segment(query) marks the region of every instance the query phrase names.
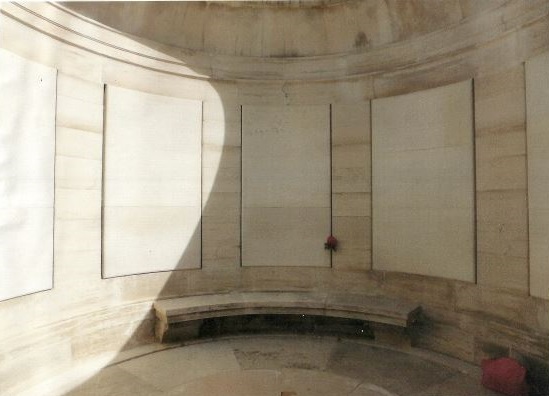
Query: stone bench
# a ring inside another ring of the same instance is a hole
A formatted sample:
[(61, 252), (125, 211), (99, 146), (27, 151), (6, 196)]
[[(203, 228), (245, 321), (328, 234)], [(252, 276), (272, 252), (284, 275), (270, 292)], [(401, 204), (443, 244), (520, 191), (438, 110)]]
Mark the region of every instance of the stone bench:
[(241, 292), (239, 293), (211, 294), (161, 300), (154, 302), (154, 308), (156, 315), (155, 335), (158, 341), (163, 342), (174, 338), (173, 333), (192, 322), (213, 318), (249, 315), (305, 315), (352, 319), (405, 328), (409, 327), (418, 321), (422, 308), (417, 304), (381, 296), (372, 296), (353, 294), (339, 294), (300, 292)]

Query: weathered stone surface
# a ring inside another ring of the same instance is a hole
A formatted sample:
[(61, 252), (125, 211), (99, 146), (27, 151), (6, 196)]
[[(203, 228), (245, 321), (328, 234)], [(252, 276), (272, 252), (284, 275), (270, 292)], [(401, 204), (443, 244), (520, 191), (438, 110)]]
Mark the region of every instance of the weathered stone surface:
[[(243, 41), (233, 42), (235, 35), (224, 34), (229, 18), (217, 25), (210, 20), (188, 17), (180, 27), (192, 29), (207, 23), (203, 42), (200, 31), (193, 32), (192, 43), (218, 52), (191, 51), (128, 35), (74, 15), (55, 3), (1, 3), (0, 47), (14, 54), (59, 70), (57, 135), (56, 140), (55, 265), (53, 290), (4, 301), (0, 304), (0, 375), (4, 393), (16, 393), (59, 372), (63, 374), (104, 352), (114, 355), (121, 348), (148, 342), (152, 329), (149, 309), (153, 299), (241, 291), (292, 291), (376, 294), (419, 301), (434, 324), (425, 334), (420, 345), (476, 362), (483, 356), (499, 349), (545, 361), (549, 356), (549, 300), (530, 296), (529, 281), (540, 279), (528, 267), (528, 215), (535, 217), (532, 204), (528, 213), (525, 188), (539, 188), (531, 179), (526, 184), (525, 163), (532, 158), (532, 150), (525, 150), (524, 107), (528, 107), (529, 83), (524, 87), (523, 63), (549, 49), (549, 4), (546, 0), (442, 1), (430, 9), (421, 8), (422, 0), (398, 7), (396, 2), (365, 1), (352, 9), (353, 2), (315, 2), (314, 8), (304, 4), (251, 4), (254, 26), (238, 22)], [(368, 270), (371, 264), (361, 258), (368, 254), (368, 168), (359, 163), (368, 149), (369, 141), (350, 139), (366, 122), (354, 108), (380, 98), (434, 88), (470, 79), (474, 79), (477, 164), (477, 285), (427, 276)], [(139, 275), (101, 280), (101, 217), (103, 102), (104, 83), (155, 95), (203, 102), (202, 221), (202, 269)], [(267, 106), (333, 106), (336, 129), (343, 124), (344, 138), (333, 159), (342, 167), (334, 172), (333, 222), (343, 239), (333, 267), (240, 267), (240, 190), (238, 177), (241, 158), (240, 105)], [(317, 25), (293, 17), (283, 22), (284, 37), (292, 36), (285, 47), (271, 24), (280, 8), (289, 13), (322, 15), (324, 31), (311, 28)], [(153, 28), (146, 13), (123, 23), (144, 22), (143, 29)], [(448, 386), (460, 387), (450, 378), (445, 386), (430, 388), (433, 394), (447, 393)], [(232, 16), (238, 15), (238, 4), (225, 4)], [(155, 17), (177, 20), (177, 15), (158, 13)], [(355, 394), (370, 394), (371, 389), (361, 386)], [(234, 56), (219, 53), (225, 49), (235, 49)], [(124, 18), (124, 14), (108, 13), (110, 18)], [(472, 387), (463, 394), (477, 394)], [(335, 23), (348, 17), (351, 23)]]
[(526, 76), (527, 92), (526, 96), (527, 112), (528, 170), (529, 237), (530, 255), (530, 291), (533, 296), (549, 299), (549, 270), (547, 264), (549, 257), (548, 241), (549, 237), (549, 180), (547, 171), (549, 164), (549, 140), (547, 136), (547, 128), (549, 124), (546, 105), (549, 98), (549, 75), (547, 71), (547, 65), (549, 65), (549, 54), (546, 53), (526, 62)]
[(352, 105), (337, 104), (331, 106), (332, 128), (331, 144), (332, 148), (332, 234), (338, 238), (338, 251), (332, 255), (332, 267), (339, 269), (367, 270), (371, 268), (371, 159), (370, 102), (360, 102)]
[(526, 133), (524, 69), (522, 65), (506, 71), (480, 78), (475, 80), (475, 121), (477, 212), (477, 279), (479, 284), (528, 292), (528, 256), (526, 150)]

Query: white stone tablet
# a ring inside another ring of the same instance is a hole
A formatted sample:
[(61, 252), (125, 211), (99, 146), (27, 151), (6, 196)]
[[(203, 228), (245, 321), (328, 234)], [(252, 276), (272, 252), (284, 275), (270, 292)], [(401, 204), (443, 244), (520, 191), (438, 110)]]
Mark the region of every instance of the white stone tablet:
[(56, 98), (56, 70), (21, 58), (0, 48), (0, 300), (2, 300), (53, 288), (53, 245), (55, 128)]
[(474, 184), (474, 145), (471, 80), (460, 83), (405, 95), (374, 100), (372, 104), (373, 246), (373, 261), (375, 269), (410, 273), (468, 281), (475, 281)]
[(201, 141), (202, 105), (200, 101), (161, 96), (108, 85), (106, 95), (106, 105), (104, 151), (103, 208), (103, 276), (108, 277), (200, 267), (201, 253)]
[(330, 141), (329, 106), (275, 106), (247, 105), (242, 107), (242, 266), (331, 266), (330, 253), (323, 248), (325, 239), (330, 233)]

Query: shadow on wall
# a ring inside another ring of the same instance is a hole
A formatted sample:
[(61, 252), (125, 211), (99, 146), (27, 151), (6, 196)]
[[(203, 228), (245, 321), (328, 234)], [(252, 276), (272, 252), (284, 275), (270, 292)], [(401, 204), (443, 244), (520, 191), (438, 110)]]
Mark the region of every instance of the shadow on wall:
[[(223, 284), (223, 277), (230, 276), (226, 287), (229, 291), (234, 283), (234, 272), (240, 265), (240, 257), (233, 254), (239, 251), (239, 241), (234, 238), (240, 234), (234, 230), (239, 224), (238, 207), (228, 209), (225, 201), (240, 204), (239, 192), (223, 192), (223, 185), (237, 182), (240, 186), (240, 179), (234, 180), (235, 171), (234, 164), (234, 147), (219, 146), (213, 148), (214, 152), (203, 152), (203, 156), (200, 160), (204, 163), (204, 156), (215, 156), (217, 152), (221, 152), (218, 162), (218, 170), (227, 170), (219, 172), (209, 187), (212, 193), (206, 193), (202, 184), (202, 192), (197, 192), (200, 198), (204, 193), (201, 216), (194, 226), (190, 235), (178, 236), (188, 241), (187, 246), (183, 246), (179, 257), (174, 260), (176, 268), (182, 268), (171, 273), (162, 290), (158, 291), (158, 296), (175, 296), (195, 293), (200, 290), (207, 292), (207, 285), (188, 287), (196, 279), (195, 272), (208, 272), (202, 279), (209, 278), (212, 283), (218, 285)], [(111, 232), (109, 243), (111, 248), (120, 241), (121, 246), (135, 246), (135, 251), (123, 258), (123, 252), (117, 252), (118, 261), (129, 273), (122, 275), (103, 276), (116, 282), (118, 276), (125, 278), (144, 276), (154, 271), (149, 271), (145, 268), (132, 273), (131, 265), (138, 260), (142, 262), (151, 250), (157, 252), (163, 248), (163, 238), (171, 239), (166, 230), (179, 231), (170, 223), (181, 219), (170, 219), (171, 215), (158, 217), (152, 210), (152, 217), (145, 218), (142, 224), (130, 214), (124, 219), (116, 219), (116, 211), (120, 208), (115, 205), (110, 209), (109, 215), (117, 227), (115, 232)], [(105, 390), (102, 386), (111, 386), (115, 383), (121, 394), (150, 395), (165, 394), (127, 373), (117, 369), (112, 373), (99, 373), (66, 394), (73, 395), (87, 395), (92, 388), (92, 394), (102, 395)], [(128, 338), (126, 344), (121, 348), (121, 352), (145, 344), (154, 342), (154, 314), (151, 312)], [(202, 249), (198, 253), (198, 260), (204, 262), (214, 260), (204, 256), (215, 254), (215, 247), (211, 245), (221, 238), (224, 248), (234, 256), (221, 259), (223, 265), (230, 268), (221, 268), (206, 264), (201, 269), (193, 268), (197, 261), (197, 245)], [(132, 233), (131, 227), (142, 227), (138, 231), (140, 238), (146, 235), (145, 227), (149, 226), (152, 243), (145, 242), (148, 246), (139, 246), (131, 241), (124, 241), (124, 228), (129, 226)], [(102, 256), (104, 252), (106, 242), (105, 217), (106, 207), (102, 206), (103, 213), (102, 226)], [(108, 148), (104, 149), (103, 168), (111, 159)], [(109, 125), (105, 125), (104, 143), (108, 142)], [(226, 106), (224, 96), (219, 94), (219, 101), (223, 110)], [(112, 359), (110, 364), (120, 361), (126, 355), (122, 354)], [(213, 202), (207, 197), (212, 195), (217, 195)], [(122, 147), (127, 154), (132, 155), (127, 147)], [(227, 150), (231, 151), (231, 158), (227, 159)], [(157, 158), (149, 163), (154, 167), (154, 161), (163, 159)], [(105, 118), (110, 119), (106, 107)], [(109, 86), (105, 93), (109, 99)], [(161, 252), (153, 257), (163, 257)], [(214, 232), (213, 241), (208, 237)], [(160, 190), (167, 193), (164, 185)], [(104, 275), (106, 269), (103, 265), (102, 271)], [(212, 146), (205, 146), (207, 151)], [(153, 372), (156, 367), (149, 367)], [(105, 184), (102, 192), (105, 194)], [(138, 185), (137, 190), (142, 190)]]
[[(267, 102), (280, 104), (306, 102), (302, 97), (314, 96), (313, 103), (327, 105), (343, 97), (345, 100), (358, 100), (359, 97), (366, 100), (373, 96), (373, 81), (347, 80), (335, 89), (339, 92), (324, 94), (323, 90), (328, 86), (319, 83), (312, 89), (308, 86), (302, 92), (291, 84), (284, 85), (281, 82), (261, 84), (262, 74), (269, 66), (261, 63), (261, 67), (255, 70), (253, 64), (247, 64), (245, 70), (259, 80), (248, 92), (244, 100), (240, 96), (242, 88), (248, 88), (245, 81), (218, 81), (209, 83), (209, 89), (217, 94), (215, 106), (217, 110), (216, 138), (206, 132), (206, 123), (203, 122), (203, 132), (201, 167), (202, 190), (201, 215), (187, 237), (191, 245), (201, 244), (201, 268), (182, 270), (148, 275), (130, 275), (125, 277), (114, 277), (102, 281), (106, 285), (104, 297), (111, 293), (124, 303), (145, 300), (148, 303), (149, 300), (212, 292), (230, 292), (230, 291), (253, 289), (254, 290), (278, 290), (319, 289), (332, 287), (339, 290), (372, 291), (434, 303), (435, 309), (448, 310), (448, 317), (453, 318), (454, 302), (459, 295), (474, 300), (475, 287), (459, 283), (457, 288), (455, 286), (458, 283), (438, 278), (404, 276), (365, 270), (371, 264), (368, 250), (368, 260), (363, 267), (347, 267), (349, 271), (337, 271), (337, 277), (329, 268), (240, 268), (241, 218), (241, 104), (252, 104)], [(433, 69), (429, 69), (411, 77), (394, 77), (390, 82), (380, 83), (381, 96), (395, 95), (406, 89), (428, 88), (467, 79), (475, 72), (472, 65), (463, 66), (470, 59), (451, 61), (450, 68), (445, 68), (443, 76), (426, 77)], [(456, 355), (471, 360), (477, 357), (475, 346), (461, 344), (477, 340), (465, 331), (461, 332), (455, 322), (445, 327), (449, 327), (450, 336), (435, 341), (443, 340), (444, 345), (427, 345), (427, 349), (458, 351)], [(165, 50), (165, 47), (118, 32), (120, 37), (140, 43), (141, 45), (178, 60), (187, 66), (189, 63), (197, 64), (195, 73), (205, 75), (214, 73), (210, 70), (207, 57), (200, 63), (200, 57), (190, 52)], [(123, 352), (132, 349), (133, 347), (153, 342), (154, 315), (151, 312), (139, 324), (133, 334), (127, 334), (127, 340), (118, 355), (110, 363), (125, 359), (129, 354)], [(134, 389), (140, 387), (135, 378), (119, 371), (113, 374), (120, 381), (121, 394), (155, 394), (149, 389)], [(196, 262), (196, 250), (183, 245), (171, 261), (183, 267)], [(172, 227), (175, 222), (168, 216), (157, 224), (159, 232), (152, 232), (146, 225), (141, 230), (153, 240)], [(139, 81), (139, 87), (132, 87), (135, 91), (158, 92), (155, 81), (149, 77), (147, 69), (140, 75), (148, 78), (146, 80)], [(102, 394), (100, 388), (103, 377), (99, 374), (71, 393), (75, 396), (86, 393), (84, 387), (90, 385), (98, 391), (92, 394)], [(130, 325), (117, 328), (96, 326), (104, 333), (98, 338), (108, 340), (110, 334), (118, 338)], [(120, 344), (120, 339), (105, 347), (97, 342), (78, 339), (89, 350), (94, 348), (112, 351), (117, 348), (111, 346)], [(285, 59), (275, 60), (288, 68), (281, 68), (282, 72), (290, 73), (296, 69), (301, 77), (307, 75), (303, 70)], [(352, 72), (355, 66), (339, 61), (333, 74)], [(348, 234), (356, 233), (350, 222), (341, 223)], [(102, 166), (108, 165), (114, 154), (107, 152)], [(112, 237), (114, 245), (119, 237), (122, 240), (126, 235), (123, 232)], [(208, 107), (211, 103), (204, 103), (204, 119), (208, 119)], [(137, 384), (131, 391), (123, 388), (124, 384)], [(89, 333), (80, 330), (74, 332), (81, 338)], [(169, 65), (170, 72), (177, 73), (177, 65)], [(414, 51), (406, 53), (408, 57), (420, 56)], [(363, 223), (371, 227), (371, 216)], [(86, 16), (85, 7), (76, 11)], [(141, 66), (129, 66), (128, 70), (135, 70)], [(391, 283), (391, 279), (399, 279), (404, 281)], [(455, 339), (460, 344), (449, 346)], [(139, 273), (151, 272), (146, 270), (136, 270)], [(130, 150), (119, 150), (122, 155)], [(133, 262), (126, 267), (131, 271)], [(155, 71), (150, 71), (150, 76), (155, 76)], [(79, 326), (86, 327), (87, 323), (80, 323)], [(123, 188), (119, 191), (123, 193), (128, 190)], [(323, 241), (318, 241), (321, 250)], [(289, 87), (289, 98), (285, 88)], [(154, 161), (149, 165), (155, 169)], [(143, 190), (154, 190), (154, 186)], [(158, 221), (154, 215), (149, 218)], [(143, 188), (140, 184), (132, 187)], [(152, 246), (161, 250), (160, 245)], [(273, 95), (272, 99), (263, 97)], [(162, 286), (160, 280), (166, 280)], [(236, 69), (234, 65), (227, 67)]]
[[(225, 98), (227, 83), (210, 82), (211, 87), (218, 92), (218, 103), (213, 103), (215, 116), (222, 116), (210, 127), (218, 130), (206, 131), (209, 114), (209, 104), (203, 102), (202, 115), (202, 140), (201, 192), (202, 206), (201, 217), (189, 236), (184, 237), (190, 242), (182, 250), (177, 260), (177, 268), (193, 267), (197, 259), (196, 245), (201, 243), (201, 268), (182, 269), (171, 273), (162, 290), (157, 293), (159, 298), (173, 297), (188, 294), (196, 294), (213, 292), (209, 285), (215, 285), (213, 291), (225, 291), (238, 290), (241, 286), (242, 269), (240, 268), (241, 150), (239, 143), (242, 123), (240, 108), (234, 97)], [(75, 395), (103, 394), (102, 381), (112, 381), (119, 386), (120, 394), (135, 394), (152, 395), (164, 393), (115, 368), (111, 373), (99, 373), (67, 394)], [(151, 313), (135, 331), (121, 349), (121, 354), (113, 359), (110, 364), (125, 359), (124, 351), (143, 344), (154, 342), (154, 314)], [(162, 237), (166, 237), (165, 229), (173, 229), (169, 215), (160, 221), (156, 218), (145, 220), (155, 222), (150, 231), (150, 238), (160, 243), (147, 247), (134, 245), (141, 253), (130, 253), (129, 257), (142, 261), (147, 248), (162, 249)], [(121, 163), (114, 155), (132, 155), (128, 147), (120, 146), (120, 151), (111, 153), (107, 145), (110, 141), (109, 132), (111, 127), (108, 102), (112, 93), (107, 85), (106, 96), (103, 170), (109, 167), (109, 161)], [(110, 246), (125, 238), (123, 234), (124, 225), (136, 223), (131, 217), (120, 221), (121, 227), (109, 240)], [(105, 218), (107, 206), (103, 206), (102, 233), (102, 255), (105, 247)], [(121, 257), (121, 261), (126, 260), (126, 269), (131, 273), (133, 259)], [(185, 57), (178, 53), (166, 54), (185, 62)], [(146, 269), (128, 277), (147, 276)], [(128, 186), (141, 194), (145, 189), (140, 186)], [(142, 228), (139, 232), (141, 236), (146, 235), (148, 229)], [(163, 221), (165, 227), (154, 234), (154, 228), (162, 226)], [(148, 165), (155, 166), (154, 161), (162, 161), (162, 158), (156, 158)], [(114, 203), (111, 210), (115, 213), (119, 209)], [(162, 185), (157, 193), (168, 191)], [(292, 272), (287, 270), (288, 281), (292, 276)], [(137, 108), (130, 108), (126, 117)], [(103, 196), (103, 205), (110, 198)], [(147, 147), (141, 153), (145, 154), (151, 147)], [(104, 173), (103, 194), (106, 188)], [(172, 147), (182, 147), (179, 142)], [(216, 142), (221, 136), (225, 141)], [(210, 334), (206, 324), (205, 333)], [(132, 36), (127, 36), (133, 40), (139, 40)], [(151, 45), (144, 40), (142, 44)], [(156, 367), (149, 367), (153, 372)], [(169, 144), (164, 148), (170, 150)], [(231, 120), (226, 119), (229, 113)], [(222, 124), (225, 130), (219, 129)], [(211, 142), (207, 141), (209, 135)]]

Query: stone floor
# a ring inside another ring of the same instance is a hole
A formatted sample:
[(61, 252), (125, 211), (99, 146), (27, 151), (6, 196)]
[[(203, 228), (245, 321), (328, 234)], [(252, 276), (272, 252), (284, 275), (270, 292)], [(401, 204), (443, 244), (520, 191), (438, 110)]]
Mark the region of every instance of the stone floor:
[(482, 388), (480, 384), (480, 372), (477, 367), (442, 356), (416, 350), (403, 351), (379, 346), (367, 341), (308, 336), (284, 335), (256, 335), (243, 337), (229, 337), (179, 346), (134, 357), (114, 364), (104, 369), (91, 379), (70, 392), (70, 396), (158, 396), (162, 395), (171, 396), (337, 396), (341, 395), (366, 396), (484, 396), (497, 395)]

